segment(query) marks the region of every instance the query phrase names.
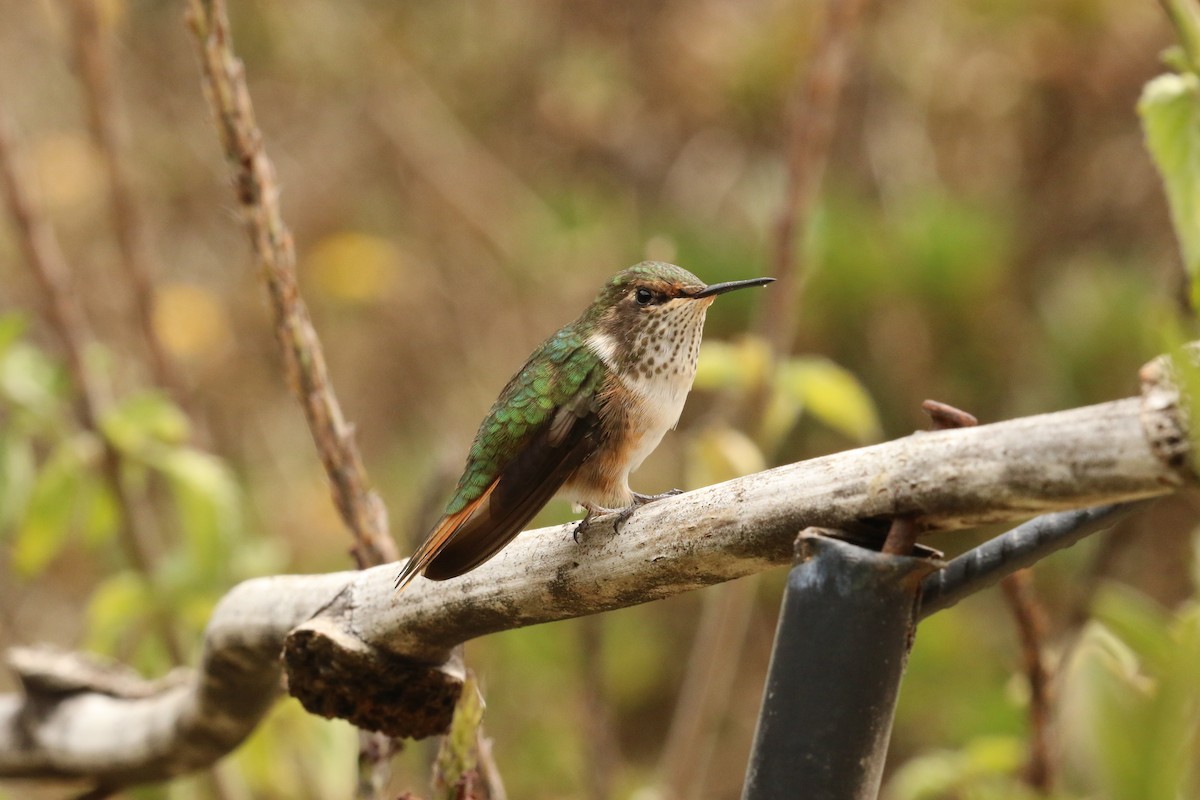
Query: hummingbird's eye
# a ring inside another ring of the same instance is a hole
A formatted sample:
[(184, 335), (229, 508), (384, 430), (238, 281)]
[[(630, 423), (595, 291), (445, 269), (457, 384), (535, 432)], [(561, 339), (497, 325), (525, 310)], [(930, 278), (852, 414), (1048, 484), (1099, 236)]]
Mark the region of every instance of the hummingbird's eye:
[(650, 304), (653, 298), (653, 293), (648, 289), (644, 287), (639, 287), (635, 293), (635, 299), (638, 304), (642, 306), (645, 306)]

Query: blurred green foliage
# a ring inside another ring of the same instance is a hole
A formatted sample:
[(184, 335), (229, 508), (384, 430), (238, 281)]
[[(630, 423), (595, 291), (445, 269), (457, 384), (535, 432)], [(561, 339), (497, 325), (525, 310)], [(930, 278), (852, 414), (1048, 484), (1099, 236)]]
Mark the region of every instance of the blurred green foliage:
[[(11, 313), (0, 318), (0, 540), (5, 543), (5, 566), (18, 581), (26, 584), (39, 579), (74, 550), (100, 557), (108, 573), (96, 584), (86, 608), (87, 645), (103, 654), (120, 657), (153, 674), (170, 668), (157, 622), (162, 609), (172, 609), (168, 625), (195, 646), (215, 601), (234, 580), (278, 567), (278, 555), (238, 540), (243, 536), (241, 488), (225, 463), (189, 444), (190, 424), (186, 415), (160, 392), (134, 393), (103, 414), (98, 433), (81, 428), (76, 418), (71, 383), (59, 363), (25, 338), (22, 317)], [(123, 550), (123, 508), (116, 502), (106, 477), (101, 437), (115, 449), (123, 478), (142, 502), (163, 487), (169, 492), (171, 510), (163, 541), (152, 543), (167, 552), (148, 574), (112, 555)]]
[(1175, 27), (1181, 46), (1168, 52), (1167, 61), (1179, 71), (1162, 75), (1147, 83), (1138, 106), (1145, 130), (1147, 145), (1163, 178), (1183, 256), (1184, 264), (1192, 283), (1191, 300), (1194, 309), (1200, 309), (1200, 218), (1200, 84), (1200, 12), (1192, 3), (1180, 0), (1167, 0), (1164, 5)]
[(1095, 618), (1085, 626), (1064, 668), (1061, 718), (1068, 766), (1073, 768), (1075, 782), (1089, 794), (1117, 800), (1167, 800), (1200, 795), (1200, 776), (1195, 755), (1200, 748), (1200, 689), (1194, 677), (1200, 660), (1200, 596), (1195, 596), (1173, 610), (1165, 609), (1132, 588), (1111, 584), (1098, 597), (1094, 608)]

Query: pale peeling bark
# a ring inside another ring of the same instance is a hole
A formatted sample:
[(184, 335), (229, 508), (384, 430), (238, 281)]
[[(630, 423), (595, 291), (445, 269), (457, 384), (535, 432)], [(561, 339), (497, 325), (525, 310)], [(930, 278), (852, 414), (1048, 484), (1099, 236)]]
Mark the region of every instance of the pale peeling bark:
[(785, 466), (654, 503), (637, 511), (615, 535), (610, 520), (600, 518), (573, 541), (573, 524), (525, 532), (489, 563), (455, 580), (439, 583), (419, 579), (397, 598), (392, 591), (397, 565), (329, 575), (262, 578), (240, 584), (223, 599), (209, 625), (201, 669), (159, 687), (122, 678), (120, 690), (63, 655), (31, 667), (27, 655), (10, 654), (26, 694), (0, 697), (0, 776), (84, 777), (109, 786), (168, 777), (213, 762), (247, 736), (276, 697), (282, 650), (290, 691), (311, 710), (397, 735), (424, 736), (444, 728), (461, 684), (461, 666), (453, 656), (455, 645), (479, 635), (638, 604), (791, 563), (795, 536), (810, 525), (875, 534), (892, 515), (912, 515), (926, 528), (948, 529), (1028, 517), (1038, 513), (1162, 495), (1195, 483), (1178, 398), (1157, 366), (1145, 369), (1146, 396), (972, 428), (931, 432)]

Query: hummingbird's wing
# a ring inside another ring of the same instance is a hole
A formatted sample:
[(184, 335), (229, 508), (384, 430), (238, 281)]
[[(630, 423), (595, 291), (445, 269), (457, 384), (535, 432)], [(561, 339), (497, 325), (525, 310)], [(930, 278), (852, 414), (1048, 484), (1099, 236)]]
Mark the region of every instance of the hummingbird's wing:
[(404, 566), (396, 582), (398, 592), (420, 572), (433, 581), (454, 578), (485, 562), (516, 536), (597, 448), (602, 435), (598, 402), (599, 388), (606, 368), (584, 343), (561, 332), (543, 344), (505, 388), (477, 433), (464, 473), (443, 517)]

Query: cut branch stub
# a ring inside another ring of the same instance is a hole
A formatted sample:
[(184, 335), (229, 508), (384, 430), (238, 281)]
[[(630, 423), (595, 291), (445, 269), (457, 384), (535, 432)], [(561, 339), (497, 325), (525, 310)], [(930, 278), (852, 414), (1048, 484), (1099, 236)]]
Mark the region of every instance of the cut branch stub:
[(327, 617), (318, 617), (294, 629), (286, 639), (284, 652), (289, 691), (309, 712), (329, 718), (345, 719), (359, 728), (380, 732), (390, 736), (417, 739), (443, 733), (448, 729), (455, 706), (462, 691), (465, 674), (461, 658), (455, 655), (441, 665), (429, 665), (401, 658), (369, 646)]
[[(1192, 473), (1192, 444), (1188, 432), (1188, 413), (1186, 401), (1180, 387), (1175, 365), (1169, 356), (1159, 356), (1146, 364), (1139, 371), (1142, 399), (1141, 420), (1150, 449), (1163, 463), (1180, 472)], [(1195, 342), (1184, 349), (1192, 363), (1185, 368), (1200, 369), (1200, 350)]]

